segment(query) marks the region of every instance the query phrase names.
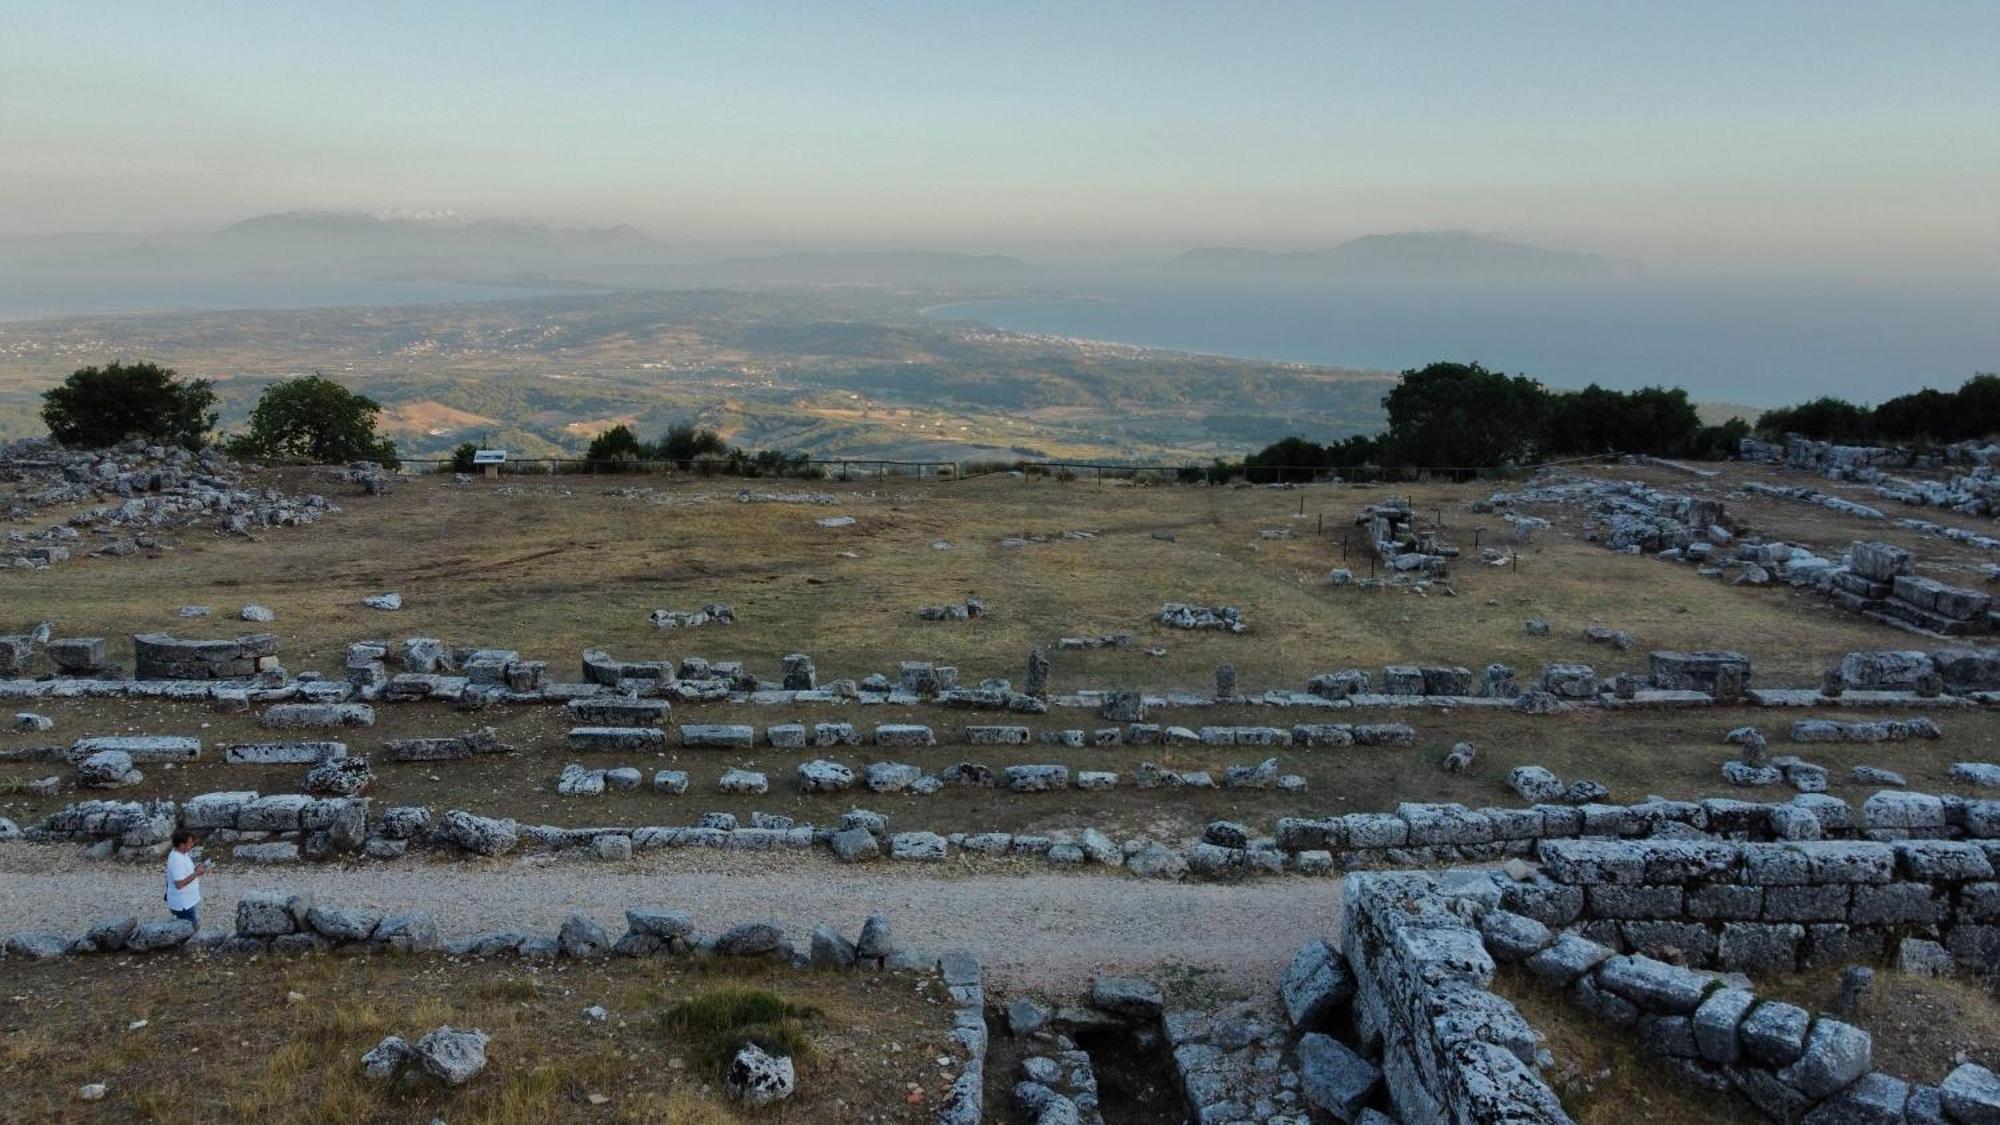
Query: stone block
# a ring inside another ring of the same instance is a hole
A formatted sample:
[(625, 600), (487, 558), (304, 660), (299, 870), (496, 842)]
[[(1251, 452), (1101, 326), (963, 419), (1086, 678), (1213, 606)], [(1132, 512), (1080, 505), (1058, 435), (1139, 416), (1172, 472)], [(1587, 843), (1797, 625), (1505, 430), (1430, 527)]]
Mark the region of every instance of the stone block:
[(1804, 926), (1796, 923), (1782, 924), (1743, 922), (1730, 922), (1722, 927), (1717, 952), (1718, 966), (1725, 971), (1753, 974), (1796, 970), (1806, 935)]

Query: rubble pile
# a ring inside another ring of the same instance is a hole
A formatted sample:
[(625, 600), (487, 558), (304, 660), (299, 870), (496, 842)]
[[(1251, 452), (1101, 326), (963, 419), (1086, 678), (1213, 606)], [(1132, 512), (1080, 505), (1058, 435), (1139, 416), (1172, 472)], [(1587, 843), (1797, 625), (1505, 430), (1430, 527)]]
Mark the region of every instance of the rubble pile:
[(273, 488), (249, 487), (242, 467), (212, 448), (196, 454), (181, 448), (129, 442), (107, 450), (69, 450), (48, 439), (26, 439), (0, 446), (0, 482), (14, 485), (14, 494), (6, 501), (5, 514), (9, 521), (31, 521), (46, 510), (88, 507), (39, 530), (9, 529), (0, 543), (0, 568), (43, 569), (81, 554), (102, 558), (170, 548), (175, 533), (196, 529), (249, 536), (255, 529), (308, 524), (340, 510), (323, 495), (292, 496)]

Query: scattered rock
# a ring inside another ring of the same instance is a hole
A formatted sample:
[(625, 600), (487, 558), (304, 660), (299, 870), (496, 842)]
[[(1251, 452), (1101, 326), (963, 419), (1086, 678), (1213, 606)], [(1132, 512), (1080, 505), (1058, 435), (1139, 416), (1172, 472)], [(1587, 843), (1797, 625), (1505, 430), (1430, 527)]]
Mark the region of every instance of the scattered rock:
[(785, 1056), (772, 1056), (752, 1042), (739, 1050), (727, 1068), (724, 1079), (724, 1088), (732, 1097), (749, 1105), (759, 1107), (775, 1103), (791, 1096), (796, 1088), (796, 1077), (792, 1058)]

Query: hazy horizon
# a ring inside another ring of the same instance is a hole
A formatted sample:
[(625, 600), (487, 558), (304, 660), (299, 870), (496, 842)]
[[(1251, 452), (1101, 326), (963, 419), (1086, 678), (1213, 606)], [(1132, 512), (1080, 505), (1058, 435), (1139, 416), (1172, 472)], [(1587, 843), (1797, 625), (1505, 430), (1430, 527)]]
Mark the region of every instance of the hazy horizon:
[(1311, 249), (1388, 231), (1459, 230), (1640, 262), (1656, 273), (1984, 283), (2000, 281), (2000, 78), (1985, 55), (2000, 35), (2000, 7), (1960, 3), (1868, 8), (1786, 3), (1653, 6), (1422, 4), (1383, 9), (1303, 4), (910, 5), (566, 6), (558, 12), (524, 5), (213, 5), (149, 12), (3, 4), (11, 34), (0, 45), (0, 135), (11, 169), (0, 181), (0, 234), (200, 232), (259, 214), (297, 210), (455, 210), (477, 217), (531, 217), (566, 226), (630, 224), (693, 258), (811, 249), (937, 249), (1006, 254), (1067, 267), (1166, 257), (1202, 245)]

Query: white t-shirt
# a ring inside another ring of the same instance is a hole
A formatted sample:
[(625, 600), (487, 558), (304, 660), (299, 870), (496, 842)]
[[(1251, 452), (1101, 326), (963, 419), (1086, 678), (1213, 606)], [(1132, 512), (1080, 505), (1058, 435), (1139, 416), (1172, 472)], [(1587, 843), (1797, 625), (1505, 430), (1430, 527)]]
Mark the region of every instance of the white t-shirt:
[(167, 856), (165, 872), (166, 886), (166, 902), (169, 910), (184, 910), (196, 906), (200, 900), (199, 879), (190, 882), (184, 887), (176, 887), (178, 882), (194, 874), (195, 866), (191, 856), (178, 850), (170, 850)]

